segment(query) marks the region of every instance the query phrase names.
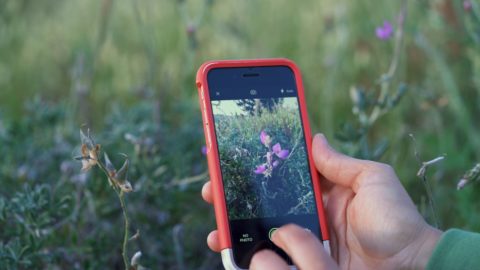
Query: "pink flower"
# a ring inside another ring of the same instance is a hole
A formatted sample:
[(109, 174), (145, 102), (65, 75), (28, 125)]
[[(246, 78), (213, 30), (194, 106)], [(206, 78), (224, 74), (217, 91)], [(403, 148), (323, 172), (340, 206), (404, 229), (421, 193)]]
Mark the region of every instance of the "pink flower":
[(269, 146), (271, 142), (271, 138), (270, 137), (266, 132), (262, 130), (260, 134), (260, 139), (261, 143), (267, 147), (269, 147)]
[(378, 38), (382, 40), (387, 40), (392, 37), (393, 31), (393, 27), (389, 21), (384, 21), (384, 22), (383, 26), (381, 26), (377, 27), (375, 31), (377, 38)]
[(470, 12), (472, 9), (472, 4), (471, 0), (465, 0), (463, 3), (463, 7), (466, 12)]
[(187, 26), (186, 31), (189, 36), (193, 35), (193, 33), (194, 35), (197, 29), (195, 25), (191, 24)]
[(289, 153), (289, 151), (287, 150), (282, 150), (278, 153), (276, 153), (277, 156), (282, 159), (286, 159), (288, 157)]
[(278, 158), (282, 159), (286, 159), (288, 157), (289, 151), (287, 150), (282, 150), (281, 145), (278, 143), (272, 147), (273, 152), (275, 153)]
[(276, 144), (272, 147), (272, 150), (275, 152), (273, 153), (277, 153), (282, 150), (281, 147), (282, 146), (278, 143)]
[(269, 135), (264, 131), (261, 131), (260, 136), (260, 140), (262, 144), (265, 144), (266, 137)]
[(258, 166), (257, 166), (256, 170), (253, 172), (256, 174), (263, 174), (266, 170), (267, 168), (265, 164), (263, 164)]
[(279, 161), (277, 160), (275, 160), (272, 165), (273, 167), (274, 168), (278, 166), (279, 165)]

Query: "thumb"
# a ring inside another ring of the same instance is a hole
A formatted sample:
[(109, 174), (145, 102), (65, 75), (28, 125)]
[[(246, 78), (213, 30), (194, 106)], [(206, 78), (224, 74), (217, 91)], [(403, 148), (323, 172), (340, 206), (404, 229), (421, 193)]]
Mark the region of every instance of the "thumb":
[(298, 226), (293, 224), (289, 224), (277, 229), (272, 235), (272, 241), (289, 255), (298, 269), (308, 270), (319, 269), (338, 269), (338, 266), (334, 260), (328, 255), (320, 241), (313, 234)]
[(353, 158), (340, 153), (333, 149), (328, 143), (324, 135), (322, 134), (318, 134), (314, 136), (312, 149), (314, 162), (317, 169), (325, 178), (334, 183), (347, 187), (353, 188), (355, 192), (356, 184), (355, 182), (361, 174), (370, 170), (375, 162), (363, 160)]

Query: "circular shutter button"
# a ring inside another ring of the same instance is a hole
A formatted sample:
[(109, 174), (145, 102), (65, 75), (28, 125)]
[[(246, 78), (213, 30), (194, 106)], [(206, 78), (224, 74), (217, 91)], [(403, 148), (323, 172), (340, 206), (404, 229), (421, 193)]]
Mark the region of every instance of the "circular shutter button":
[(268, 233), (268, 236), (271, 241), (272, 239), (271, 238), (272, 234), (279, 228), (271, 228)]

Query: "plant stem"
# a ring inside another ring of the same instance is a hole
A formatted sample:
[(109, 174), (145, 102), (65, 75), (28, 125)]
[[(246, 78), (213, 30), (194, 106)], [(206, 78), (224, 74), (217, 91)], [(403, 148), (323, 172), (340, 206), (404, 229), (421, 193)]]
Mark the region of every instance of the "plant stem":
[(123, 214), (124, 220), (124, 235), (122, 247), (122, 256), (125, 268), (125, 270), (129, 270), (129, 262), (127, 254), (127, 249), (129, 234), (129, 221), (127, 213), (127, 210), (125, 202), (125, 196), (124, 198), (125, 193), (120, 189), (114, 186), (115, 180), (111, 178), (111, 177), (105, 165), (99, 160), (97, 160), (97, 163), (99, 167), (105, 174), (108, 178), (111, 184), (112, 184), (112, 188), (115, 192), (119, 198)]
[(368, 118), (367, 127), (368, 128), (374, 124), (378, 118), (386, 112), (385, 105), (386, 99), (390, 88), (391, 82), (397, 70), (401, 53), (402, 53), (404, 36), (404, 28), (407, 12), (407, 1), (403, 0), (401, 10), (398, 21), (398, 27), (395, 33), (395, 37), (394, 52), (392, 60), (389, 67), (388, 71), (381, 76), (380, 81), (380, 94), (377, 100), (377, 104), (372, 112)]
[(435, 228), (439, 228), (440, 227), (439, 222), (437, 215), (435, 204), (433, 197), (433, 193), (430, 185), (425, 174), (424, 174), (422, 178), (422, 181), (424, 185), (427, 195), (429, 202), (429, 204), (432, 214), (433, 221)]
[(425, 189), (429, 204), (430, 209), (432, 213), (433, 223), (436, 228), (440, 228), (440, 225), (436, 210), (435, 203), (431, 186), (426, 176), (427, 169), (428, 167), (437, 163), (445, 159), (445, 156), (440, 156), (429, 161), (422, 162), (420, 158), (419, 152), (417, 150), (415, 137), (410, 133), (409, 135), (413, 142), (414, 150), (414, 155), (418, 162), (422, 163), (421, 167), (417, 173), (417, 176), (421, 179)]
[(124, 196), (125, 193), (122, 191), (118, 192), (116, 192), (119, 198), (121, 205), (123, 213), (124, 219), (124, 236), (122, 248), (122, 255), (125, 267), (125, 270), (128, 270), (129, 266), (128, 258), (127, 253), (127, 247), (129, 235), (129, 220), (127, 215), (127, 211), (125, 203)]

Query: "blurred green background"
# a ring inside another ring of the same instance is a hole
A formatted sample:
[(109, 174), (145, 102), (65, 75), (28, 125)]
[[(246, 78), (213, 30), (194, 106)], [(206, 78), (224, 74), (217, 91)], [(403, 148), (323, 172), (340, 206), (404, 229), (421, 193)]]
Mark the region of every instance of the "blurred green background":
[[(456, 186), (462, 175), (480, 161), (480, 40), (480, 7), (478, 1), (435, 0), (431, 1), (407, 1), (407, 13), (401, 13), (403, 1), (288, 0), (240, 1), (198, 0), (106, 0), (56, 1), (0, 0), (0, 265), (8, 269), (122, 269), (121, 247), (123, 222), (120, 206), (105, 177), (95, 169), (86, 174), (80, 172), (80, 164), (72, 158), (79, 153), (79, 128), (86, 124), (115, 164), (122, 164), (124, 152), (131, 160), (130, 180), (136, 191), (126, 196), (132, 235), (138, 229), (141, 236), (129, 244), (129, 257), (137, 250), (142, 250), (141, 264), (151, 269), (214, 269), (220, 267), (220, 256), (208, 250), (205, 241), (207, 233), (215, 227), (212, 209), (200, 197), (201, 186), (208, 178), (205, 159), (200, 150), (204, 142), (194, 78), (197, 67), (205, 60), (276, 57), (286, 57), (295, 61), (303, 72), (309, 115), (314, 132), (324, 132), (334, 146), (349, 154), (391, 163), (419, 209), (429, 222), (434, 222), (423, 180), (415, 176), (422, 162), (445, 154), (445, 160), (431, 167), (426, 173), (441, 228), (456, 227), (480, 231), (480, 187), (474, 183), (457, 192)], [(386, 20), (391, 21), (396, 34), (386, 40), (379, 39), (374, 32)], [(376, 108), (382, 112), (376, 121), (366, 122), (362, 115), (371, 113)], [(398, 59), (395, 72), (385, 77), (394, 57)], [(414, 135), (420, 161), (414, 156), (414, 145), (409, 133)], [(384, 93), (392, 102), (377, 102)], [(404, 92), (401, 101), (394, 98)]]

